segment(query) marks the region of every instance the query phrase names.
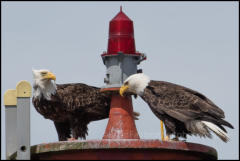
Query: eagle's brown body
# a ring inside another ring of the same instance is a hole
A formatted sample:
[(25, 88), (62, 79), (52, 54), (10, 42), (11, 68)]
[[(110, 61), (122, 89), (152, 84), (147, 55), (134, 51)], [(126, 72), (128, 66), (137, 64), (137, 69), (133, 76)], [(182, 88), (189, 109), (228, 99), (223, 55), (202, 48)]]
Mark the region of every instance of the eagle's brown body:
[(198, 121), (208, 121), (213, 123), (226, 132), (225, 128), (221, 125), (229, 126), (227, 127), (234, 128), (231, 124), (224, 120), (224, 112), (211, 101), (202, 94), (198, 92), (182, 86), (177, 85), (172, 83), (161, 81), (155, 81), (151, 80), (141, 96), (144, 101), (148, 103), (149, 106), (153, 112), (158, 118), (164, 122), (166, 128), (166, 132), (168, 135), (173, 134), (177, 136), (186, 137), (186, 134), (196, 134), (202, 136), (206, 136), (210, 137), (208, 132), (203, 127), (196, 128)]
[[(57, 84), (57, 88), (56, 93), (51, 96), (51, 100), (48, 100), (43, 97), (39, 98), (33, 97), (32, 102), (36, 110), (47, 119), (51, 119), (54, 123), (58, 134), (59, 141), (63, 141), (70, 137), (71, 132), (75, 140), (79, 137), (85, 139), (87, 134), (88, 134), (88, 130), (87, 125), (92, 121), (104, 119), (109, 117), (109, 114), (111, 98), (107, 93), (100, 92), (100, 88), (95, 87), (80, 83), (73, 83), (71, 84)], [(34, 89), (37, 89), (39, 87), (36, 85), (34, 85)]]

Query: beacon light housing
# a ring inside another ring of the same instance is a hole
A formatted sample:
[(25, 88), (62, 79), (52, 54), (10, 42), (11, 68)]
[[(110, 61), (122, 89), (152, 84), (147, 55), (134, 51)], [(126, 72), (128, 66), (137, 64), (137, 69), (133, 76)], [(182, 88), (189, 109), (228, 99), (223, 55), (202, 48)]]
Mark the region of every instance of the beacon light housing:
[(141, 70), (137, 70), (137, 66), (141, 61), (146, 60), (146, 55), (142, 53), (136, 52), (135, 46), (134, 33), (133, 22), (120, 8), (120, 12), (110, 21), (109, 28), (109, 32), (108, 47), (107, 52), (105, 52), (101, 55), (103, 62), (107, 69), (106, 76), (104, 79), (104, 81), (107, 85), (102, 88), (107, 88), (120, 87), (126, 78), (131, 75), (136, 73)]

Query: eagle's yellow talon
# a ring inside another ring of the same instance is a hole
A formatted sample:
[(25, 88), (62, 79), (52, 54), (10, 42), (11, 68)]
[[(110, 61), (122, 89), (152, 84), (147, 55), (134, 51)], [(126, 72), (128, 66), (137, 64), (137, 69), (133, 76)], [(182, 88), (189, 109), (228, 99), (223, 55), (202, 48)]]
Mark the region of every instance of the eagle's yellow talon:
[(164, 134), (163, 121), (160, 121), (161, 129), (161, 139), (163, 142), (164, 138)]

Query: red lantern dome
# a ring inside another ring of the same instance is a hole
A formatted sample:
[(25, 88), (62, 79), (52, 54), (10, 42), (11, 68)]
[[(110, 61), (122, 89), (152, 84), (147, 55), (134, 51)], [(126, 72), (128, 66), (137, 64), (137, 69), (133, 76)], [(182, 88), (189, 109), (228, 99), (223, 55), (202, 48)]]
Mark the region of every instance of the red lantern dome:
[(102, 56), (109, 55), (115, 55), (119, 53), (117, 52), (123, 52), (121, 53), (127, 54), (140, 55), (140, 53), (136, 53), (135, 45), (134, 34), (133, 22), (120, 8), (120, 12), (110, 21), (109, 29), (109, 33), (108, 46), (107, 53), (102, 54)]

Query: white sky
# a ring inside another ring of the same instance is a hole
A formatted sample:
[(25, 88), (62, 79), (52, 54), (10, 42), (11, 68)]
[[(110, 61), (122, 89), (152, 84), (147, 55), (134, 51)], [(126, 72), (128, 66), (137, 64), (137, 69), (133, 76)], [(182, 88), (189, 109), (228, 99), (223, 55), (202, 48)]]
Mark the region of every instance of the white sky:
[[(103, 86), (106, 69), (100, 56), (107, 49), (109, 22), (119, 11), (120, 4), (128, 17), (134, 21), (135, 42), (137, 51), (146, 53), (148, 57), (140, 66), (145, 74), (149, 75), (151, 79), (167, 81), (191, 88), (204, 94), (225, 111), (226, 120), (230, 122), (236, 129), (227, 129), (231, 140), (226, 144), (213, 134), (213, 139), (205, 139), (197, 137), (188, 137), (188, 142), (198, 143), (214, 147), (218, 152), (219, 159), (238, 159), (239, 155), (239, 98), (238, 72), (239, 34), (239, 2), (233, 2), (1, 2), (1, 17), (2, 23), (1, 38), (2, 42), (1, 53), (2, 76), (1, 83), (1, 117), (1, 158), (5, 160), (5, 113), (3, 103), (3, 95), (6, 90), (15, 88), (18, 81), (26, 80), (32, 83), (32, 68), (39, 69), (50, 69), (57, 76), (57, 83), (81, 82), (97, 86)], [(141, 139), (160, 139), (160, 123), (144, 101), (139, 98), (133, 101), (134, 110), (141, 113), (140, 120), (135, 122)], [(31, 145), (57, 141), (57, 134), (52, 121), (44, 119), (31, 104)], [(90, 123), (88, 139), (101, 139), (104, 133), (108, 119)]]

